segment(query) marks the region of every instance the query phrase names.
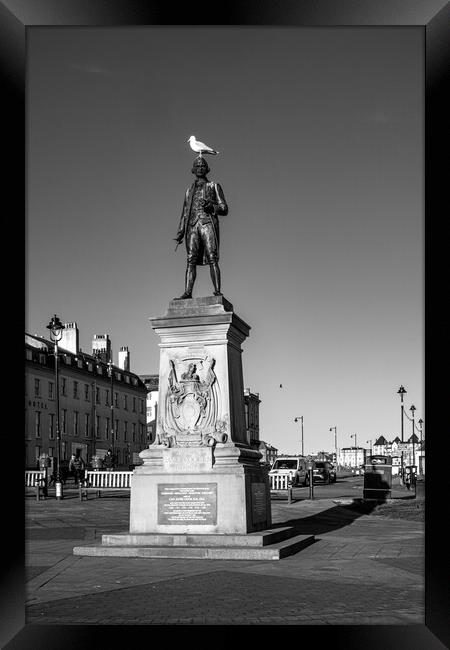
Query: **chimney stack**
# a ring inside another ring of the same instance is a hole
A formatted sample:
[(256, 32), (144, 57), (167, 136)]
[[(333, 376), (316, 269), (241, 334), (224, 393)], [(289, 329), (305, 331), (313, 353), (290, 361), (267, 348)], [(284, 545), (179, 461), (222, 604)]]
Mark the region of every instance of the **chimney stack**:
[(98, 354), (101, 361), (106, 363), (110, 360), (111, 356), (111, 342), (108, 334), (98, 334), (94, 335), (92, 343), (92, 354), (94, 355)]
[(126, 371), (130, 371), (130, 355), (128, 347), (124, 346), (122, 346), (119, 351), (118, 360), (118, 365), (121, 369)]
[(77, 354), (79, 351), (79, 331), (76, 322), (71, 322), (69, 323), (64, 323), (64, 328), (62, 331), (62, 337), (60, 343), (59, 342), (60, 347), (72, 353)]

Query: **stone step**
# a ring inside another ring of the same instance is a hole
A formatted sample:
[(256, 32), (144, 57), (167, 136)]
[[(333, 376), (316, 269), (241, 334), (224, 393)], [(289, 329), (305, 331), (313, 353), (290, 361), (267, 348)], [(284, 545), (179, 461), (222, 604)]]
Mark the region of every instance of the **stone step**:
[(123, 557), (197, 559), (264, 560), (278, 560), (298, 552), (315, 541), (314, 535), (298, 535), (271, 545), (259, 547), (203, 546), (168, 546), (164, 547), (152, 546), (118, 546), (98, 544), (89, 546), (82, 546), (74, 547), (73, 551), (74, 555), (105, 557)]
[(267, 529), (263, 531), (246, 534), (178, 534), (156, 533), (128, 533), (102, 534), (102, 544), (109, 546), (152, 546), (167, 547), (192, 546), (219, 547), (223, 546), (240, 547), (264, 547), (285, 540), (295, 535), (295, 529), (291, 527), (284, 527), (276, 529)]

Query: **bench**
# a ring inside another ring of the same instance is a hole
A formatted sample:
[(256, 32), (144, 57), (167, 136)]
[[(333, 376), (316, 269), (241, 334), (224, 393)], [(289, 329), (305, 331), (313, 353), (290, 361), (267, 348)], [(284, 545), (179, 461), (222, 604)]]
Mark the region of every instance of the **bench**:
[(32, 490), (36, 495), (36, 500), (40, 501), (41, 497), (45, 499), (47, 495), (47, 487), (46, 470), (25, 470), (25, 484), (26, 492)]
[(84, 479), (79, 486), (79, 493), (80, 501), (84, 499), (88, 499), (88, 492), (96, 492), (99, 498), (102, 491), (129, 491), (131, 488), (131, 479), (134, 471), (106, 471), (86, 470)]

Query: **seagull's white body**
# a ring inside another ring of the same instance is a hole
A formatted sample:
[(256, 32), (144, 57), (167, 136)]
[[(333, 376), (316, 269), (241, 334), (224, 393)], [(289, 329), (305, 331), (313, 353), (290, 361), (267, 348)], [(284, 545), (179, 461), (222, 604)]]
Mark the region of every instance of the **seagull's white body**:
[(189, 143), (192, 150), (202, 156), (203, 153), (206, 153), (214, 155), (218, 154), (219, 152), (202, 142), (197, 140), (194, 135), (191, 135), (187, 142)]

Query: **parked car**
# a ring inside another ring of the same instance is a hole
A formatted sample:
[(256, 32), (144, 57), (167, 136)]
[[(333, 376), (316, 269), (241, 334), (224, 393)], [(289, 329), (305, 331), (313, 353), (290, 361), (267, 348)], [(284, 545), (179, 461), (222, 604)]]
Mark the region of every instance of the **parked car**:
[(275, 460), (269, 472), (269, 476), (280, 475), (287, 475), (290, 477), (292, 486), (305, 486), (309, 484), (309, 477), (307, 467), (307, 461), (302, 457), (280, 457)]
[(330, 462), (326, 461), (315, 461), (315, 469), (313, 470), (313, 474), (314, 482), (321, 482), (325, 484), (329, 484), (336, 481), (336, 473), (334, 467)]

